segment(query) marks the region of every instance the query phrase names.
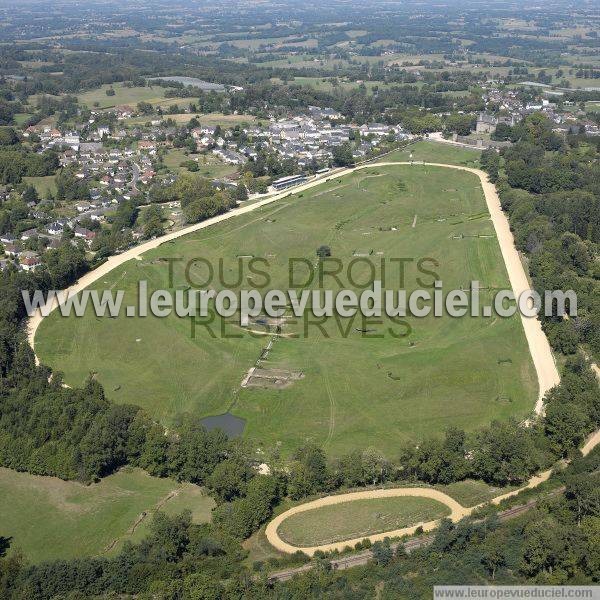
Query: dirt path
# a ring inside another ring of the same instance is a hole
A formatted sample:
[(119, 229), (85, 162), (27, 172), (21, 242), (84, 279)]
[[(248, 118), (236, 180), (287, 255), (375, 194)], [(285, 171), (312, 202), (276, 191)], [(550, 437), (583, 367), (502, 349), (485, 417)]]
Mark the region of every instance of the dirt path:
[(351, 539), (341, 542), (309, 547), (296, 547), (282, 540), (277, 531), (283, 521), (295, 514), (322, 507), (359, 500), (398, 497), (422, 497), (435, 500), (447, 506), (451, 510), (450, 518), (456, 522), (469, 514), (472, 509), (468, 509), (446, 494), (438, 490), (430, 488), (393, 488), (389, 489), (368, 490), (324, 497), (292, 508), (273, 519), (266, 527), (265, 534), (269, 542), (280, 551), (288, 553), (293, 553), (299, 550), (311, 556), (318, 550), (325, 551), (342, 550), (347, 546), (353, 546), (366, 537), (373, 542), (382, 540), (386, 537), (399, 537), (403, 535), (412, 535), (419, 526), (425, 531), (433, 530), (438, 524), (438, 520), (420, 523), (397, 530)]
[[(426, 165), (452, 168), (472, 173), (479, 177), (484, 193), (488, 210), (491, 216), (498, 241), (508, 274), (512, 289), (516, 297), (531, 288), (528, 281), (524, 268), (514, 244), (514, 240), (507, 218), (501, 208), (500, 200), (495, 188), (484, 171), (468, 167), (435, 163), (418, 163)], [(538, 397), (535, 407), (535, 413), (539, 415), (544, 413), (543, 398), (546, 392), (559, 383), (560, 378), (549, 343), (542, 329), (539, 319), (520, 316), (538, 379)], [(393, 163), (383, 162), (378, 164), (383, 166), (408, 163)]]

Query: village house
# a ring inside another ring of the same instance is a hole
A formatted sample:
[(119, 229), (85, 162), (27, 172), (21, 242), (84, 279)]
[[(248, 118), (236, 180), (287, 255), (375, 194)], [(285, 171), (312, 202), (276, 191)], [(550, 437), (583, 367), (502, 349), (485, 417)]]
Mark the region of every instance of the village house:
[(39, 236), (37, 229), (33, 228), (22, 232), (20, 238), (22, 241), (26, 241), (30, 239), (35, 238)]
[(118, 119), (120, 120), (132, 117), (135, 111), (130, 105), (126, 105), (115, 106), (114, 111)]
[(12, 235), (7, 233), (5, 234), (0, 235), (0, 242), (3, 244), (13, 244), (16, 242), (16, 238)]
[(66, 224), (61, 221), (63, 220), (58, 220), (53, 222), (47, 226), (46, 231), (51, 235), (61, 235), (64, 231)]
[(87, 244), (91, 244), (96, 235), (97, 234), (93, 231), (83, 227), (76, 227), (74, 230), (74, 236), (77, 238), (84, 239)]
[(8, 243), (4, 245), (4, 251), (6, 255), (16, 257), (20, 255), (21, 249), (17, 244), (9, 243)]
[(35, 252), (29, 251), (25, 251), (20, 254), (19, 259), (19, 263), (22, 270), (27, 271), (32, 271), (41, 265), (41, 260), (39, 254)]
[(494, 132), (496, 128), (498, 122), (497, 118), (492, 115), (489, 115), (485, 113), (479, 113), (476, 124), (476, 133), (490, 134)]

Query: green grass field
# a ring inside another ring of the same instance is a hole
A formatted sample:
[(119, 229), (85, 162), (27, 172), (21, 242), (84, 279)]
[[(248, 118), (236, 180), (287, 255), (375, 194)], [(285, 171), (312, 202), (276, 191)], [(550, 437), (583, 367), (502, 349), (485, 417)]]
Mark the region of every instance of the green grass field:
[(515, 488), (510, 486), (502, 487), (497, 487), (489, 485), (482, 481), (466, 479), (468, 480), (461, 481), (446, 485), (439, 485), (435, 487), (453, 498), (462, 505), (466, 507), (471, 507), (488, 501), (497, 496), (510, 492)]
[[(170, 119), (180, 125), (188, 123), (193, 117), (197, 118), (201, 125), (208, 126), (219, 126), (222, 128), (228, 128), (245, 123), (252, 123), (256, 121), (256, 116), (244, 114), (237, 115), (231, 114), (227, 115), (222, 113), (182, 113), (180, 114), (165, 114), (160, 118), (165, 119)], [(131, 126), (142, 125), (149, 121), (159, 118), (156, 114), (147, 116), (133, 117), (123, 121), (124, 125)], [(180, 102), (178, 106), (182, 107), (186, 105)]]
[(359, 500), (317, 508), (293, 515), (283, 521), (278, 530), (279, 535), (285, 542), (302, 547), (327, 544), (395, 530), (444, 517), (450, 515), (450, 509), (440, 502), (428, 498), (412, 497), (397, 497), (363, 500)]
[(56, 186), (56, 180), (54, 174), (49, 176), (29, 177), (23, 177), (23, 182), (33, 186), (36, 190), (40, 198), (46, 198), (49, 192), (53, 195), (56, 194), (57, 189)]
[(213, 178), (221, 178), (234, 173), (238, 170), (237, 166), (225, 163), (214, 156), (209, 154), (199, 155), (198, 161), (199, 169), (198, 174), (204, 177)]
[(33, 116), (29, 113), (18, 113), (14, 115), (14, 120), (16, 125), (21, 126), (29, 119)]
[(196, 522), (210, 522), (214, 500), (193, 484), (180, 484), (173, 480), (154, 478), (137, 469), (125, 469), (105, 478), (98, 483), (89, 486), (52, 477), (42, 477), (0, 468), (0, 521), (3, 535), (11, 538), (11, 547), (22, 551), (31, 562), (94, 555), (115, 554), (126, 540), (135, 542), (145, 538), (153, 514), (158, 509), (169, 514), (177, 514), (189, 508)]
[(164, 164), (175, 173), (188, 172), (187, 168), (179, 166), (184, 162), (191, 160), (196, 160), (199, 167), (198, 175), (210, 178), (220, 178), (235, 173), (237, 169), (236, 165), (227, 164), (220, 160), (216, 156), (209, 154), (186, 154), (182, 149), (170, 149), (163, 159)]
[(389, 154), (382, 158), (383, 161), (409, 161), (412, 153), (412, 160), (416, 161), (433, 162), (458, 165), (478, 168), (479, 164), (480, 150), (467, 148), (429, 141), (419, 141), (404, 148)]
[[(159, 104), (165, 102), (164, 89), (163, 87), (156, 85), (149, 87), (126, 87), (119, 83), (112, 84), (112, 86), (107, 84), (93, 90), (77, 95), (78, 102), (92, 109), (97, 102), (99, 108), (106, 108), (121, 105), (131, 105), (135, 108), (138, 102), (144, 101), (154, 104)], [(115, 95), (109, 97), (105, 92), (111, 87), (115, 90)], [(169, 103), (176, 105), (178, 98), (169, 99)]]
[[(523, 417), (532, 409), (537, 392), (537, 382), (519, 318), (497, 319), (433, 317), (405, 319), (412, 330), (407, 337), (393, 337), (407, 333), (406, 325), (391, 322), (387, 317), (372, 323), (330, 318), (320, 328), (304, 321), (287, 323), (262, 367), (300, 372), (305, 376), (287, 387), (241, 388), (240, 384), (269, 339), (242, 329), (233, 319), (198, 323), (193, 333), (190, 318), (98, 318), (89, 312), (84, 318), (62, 318), (57, 310), (41, 323), (36, 339), (36, 351), (44, 363), (64, 372), (67, 383), (79, 386), (93, 370), (113, 401), (137, 403), (168, 425), (179, 413), (188, 412), (200, 417), (230, 412), (247, 420), (245, 436), (262, 446), (280, 445), (284, 455), (308, 438), (324, 446), (333, 455), (372, 445), (392, 455), (401, 442), (440, 434), (451, 425), (471, 430), (496, 418)], [(147, 253), (142, 261), (129, 261), (93, 285), (98, 289), (124, 289), (126, 304), (135, 304), (138, 280), (146, 279), (150, 290), (167, 288), (167, 263), (159, 259), (205, 257), (217, 270), (221, 258), (225, 280), (206, 283), (206, 272), (196, 263), (187, 268), (192, 284), (213, 289), (251, 287), (242, 268), (242, 283), (237, 281), (239, 263), (248, 266), (248, 255), (269, 261), (270, 289), (289, 289), (288, 258), (303, 258), (316, 265), (315, 249), (325, 243), (344, 264), (341, 287), (355, 287), (346, 276), (348, 265), (361, 254), (369, 255), (378, 273), (381, 259), (387, 260), (385, 289), (402, 288), (398, 266), (393, 267), (390, 258), (415, 258), (406, 269), (405, 287), (409, 292), (419, 286), (417, 277), (430, 284), (432, 278), (419, 274), (415, 261), (430, 256), (440, 264), (435, 269), (447, 290), (467, 286), (472, 279), (491, 289), (508, 287), (508, 279), (477, 177), (468, 173), (421, 165), (368, 168), (341, 179), (335, 177), (320, 186), (164, 245)], [(352, 270), (356, 285), (367, 280), (369, 268), (362, 256)], [(185, 262), (175, 264), (173, 287), (186, 287)], [(491, 291), (481, 291), (481, 303), (489, 302)], [(296, 286), (304, 271), (296, 268)], [(340, 288), (327, 279), (323, 287)]]

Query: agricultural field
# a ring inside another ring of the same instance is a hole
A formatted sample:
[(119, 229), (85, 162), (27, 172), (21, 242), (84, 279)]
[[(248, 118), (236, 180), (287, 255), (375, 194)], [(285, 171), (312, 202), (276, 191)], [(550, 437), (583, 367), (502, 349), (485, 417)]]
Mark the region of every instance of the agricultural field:
[(214, 500), (199, 487), (188, 483), (180, 484), (173, 480), (155, 478), (138, 469), (127, 468), (88, 486), (72, 481), (65, 481), (52, 477), (42, 477), (0, 468), (0, 519), (4, 536), (11, 537), (11, 547), (20, 549), (31, 562), (94, 555), (108, 555), (116, 553), (125, 541), (137, 542), (145, 537), (153, 514), (158, 510), (170, 514), (177, 514), (186, 509), (192, 510), (193, 519), (198, 523), (210, 521)]
[(32, 115), (29, 113), (18, 113), (14, 115), (14, 120), (16, 125), (21, 126), (25, 124), (31, 117)]
[[(82, 93), (77, 96), (79, 103), (92, 108), (97, 104), (98, 108), (107, 108), (120, 105), (132, 105), (134, 108), (137, 103), (142, 101), (154, 104), (159, 104), (166, 101), (164, 94), (165, 88), (156, 85), (145, 87), (127, 87), (120, 83), (116, 83), (111, 86), (107, 84), (97, 89)], [(109, 97), (105, 92), (111, 87), (115, 90), (115, 95)], [(171, 104), (177, 103), (177, 99), (168, 99)]]
[[(324, 92), (331, 92), (337, 89), (346, 91), (358, 89), (361, 84), (356, 81), (348, 81), (348, 80), (325, 77), (296, 77), (288, 83), (305, 87), (311, 87)], [(368, 93), (372, 93), (376, 89), (384, 89), (392, 86), (382, 81), (362, 81)], [(281, 81), (274, 77), (273, 81), (277, 83)]]
[[(245, 123), (252, 123), (256, 121), (256, 116), (244, 114), (239, 115), (218, 113), (181, 113), (179, 114), (170, 114), (161, 116), (164, 119), (170, 119), (174, 121), (179, 125), (186, 124), (194, 117), (204, 126), (219, 126), (223, 128), (228, 128)], [(147, 122), (158, 118), (155, 114), (146, 116), (132, 117), (122, 122), (128, 126), (134, 126), (147, 123)], [(177, 102), (169, 102), (169, 104), (174, 104)]]
[(301, 547), (323, 545), (399, 529), (438, 519), (450, 515), (450, 508), (433, 499), (407, 496), (399, 497), (358, 500), (321, 507), (295, 514), (284, 520), (278, 529), (279, 536), (287, 543)]
[[(284, 456), (308, 438), (324, 446), (332, 456), (369, 445), (391, 455), (401, 442), (436, 435), (453, 426), (472, 430), (497, 418), (523, 418), (532, 410), (537, 394), (537, 382), (519, 318), (504, 319), (408, 317), (400, 324), (385, 318), (366, 323), (356, 319), (320, 319), (310, 316), (284, 320), (279, 331), (262, 317), (242, 328), (236, 315), (228, 319), (156, 318), (97, 318), (90, 312), (83, 318), (62, 318), (57, 310), (42, 322), (36, 336), (36, 351), (43, 362), (64, 373), (67, 384), (80, 385), (93, 371), (113, 401), (138, 403), (167, 425), (184, 411), (203, 417), (229, 412), (245, 421), (244, 436), (266, 448), (278, 446)], [(480, 281), (482, 305), (490, 300), (493, 290), (508, 287), (508, 279), (478, 179), (473, 174), (423, 165), (379, 167), (375, 165), (342, 178), (333, 178), (319, 186), (165, 244), (121, 266), (93, 285), (97, 289), (124, 289), (124, 305), (136, 303), (138, 280), (147, 279), (149, 290), (169, 288), (167, 258), (185, 259), (174, 266), (171, 291), (190, 287), (221, 289), (259, 286), (264, 277), (248, 272), (250, 256), (268, 261), (269, 289), (316, 288), (318, 279), (305, 280), (318, 263), (315, 249), (326, 244), (344, 266), (339, 283), (326, 277), (323, 288), (358, 288), (368, 282), (371, 266), (380, 274), (382, 261), (387, 260), (385, 289), (419, 288), (418, 278), (430, 285), (433, 277), (417, 272), (416, 261), (429, 256), (428, 268), (436, 272), (447, 290), (468, 286), (471, 280)], [(404, 279), (388, 258), (410, 258)], [(212, 280), (205, 266), (184, 261), (201, 256), (214, 266)], [(288, 281), (289, 258), (302, 259), (307, 263), (294, 268), (294, 281)], [(423, 143), (417, 151), (432, 152), (438, 145)], [(261, 370), (246, 378), (262, 354)], [(264, 349), (272, 338), (272, 343), (265, 359)]]

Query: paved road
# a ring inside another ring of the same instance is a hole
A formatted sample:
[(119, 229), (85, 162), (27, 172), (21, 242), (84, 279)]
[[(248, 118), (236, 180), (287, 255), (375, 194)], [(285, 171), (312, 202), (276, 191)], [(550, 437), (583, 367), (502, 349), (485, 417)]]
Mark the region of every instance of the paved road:
[(132, 164), (132, 178), (131, 183), (132, 191), (138, 192), (137, 183), (139, 179), (141, 170), (138, 164), (134, 162)]

